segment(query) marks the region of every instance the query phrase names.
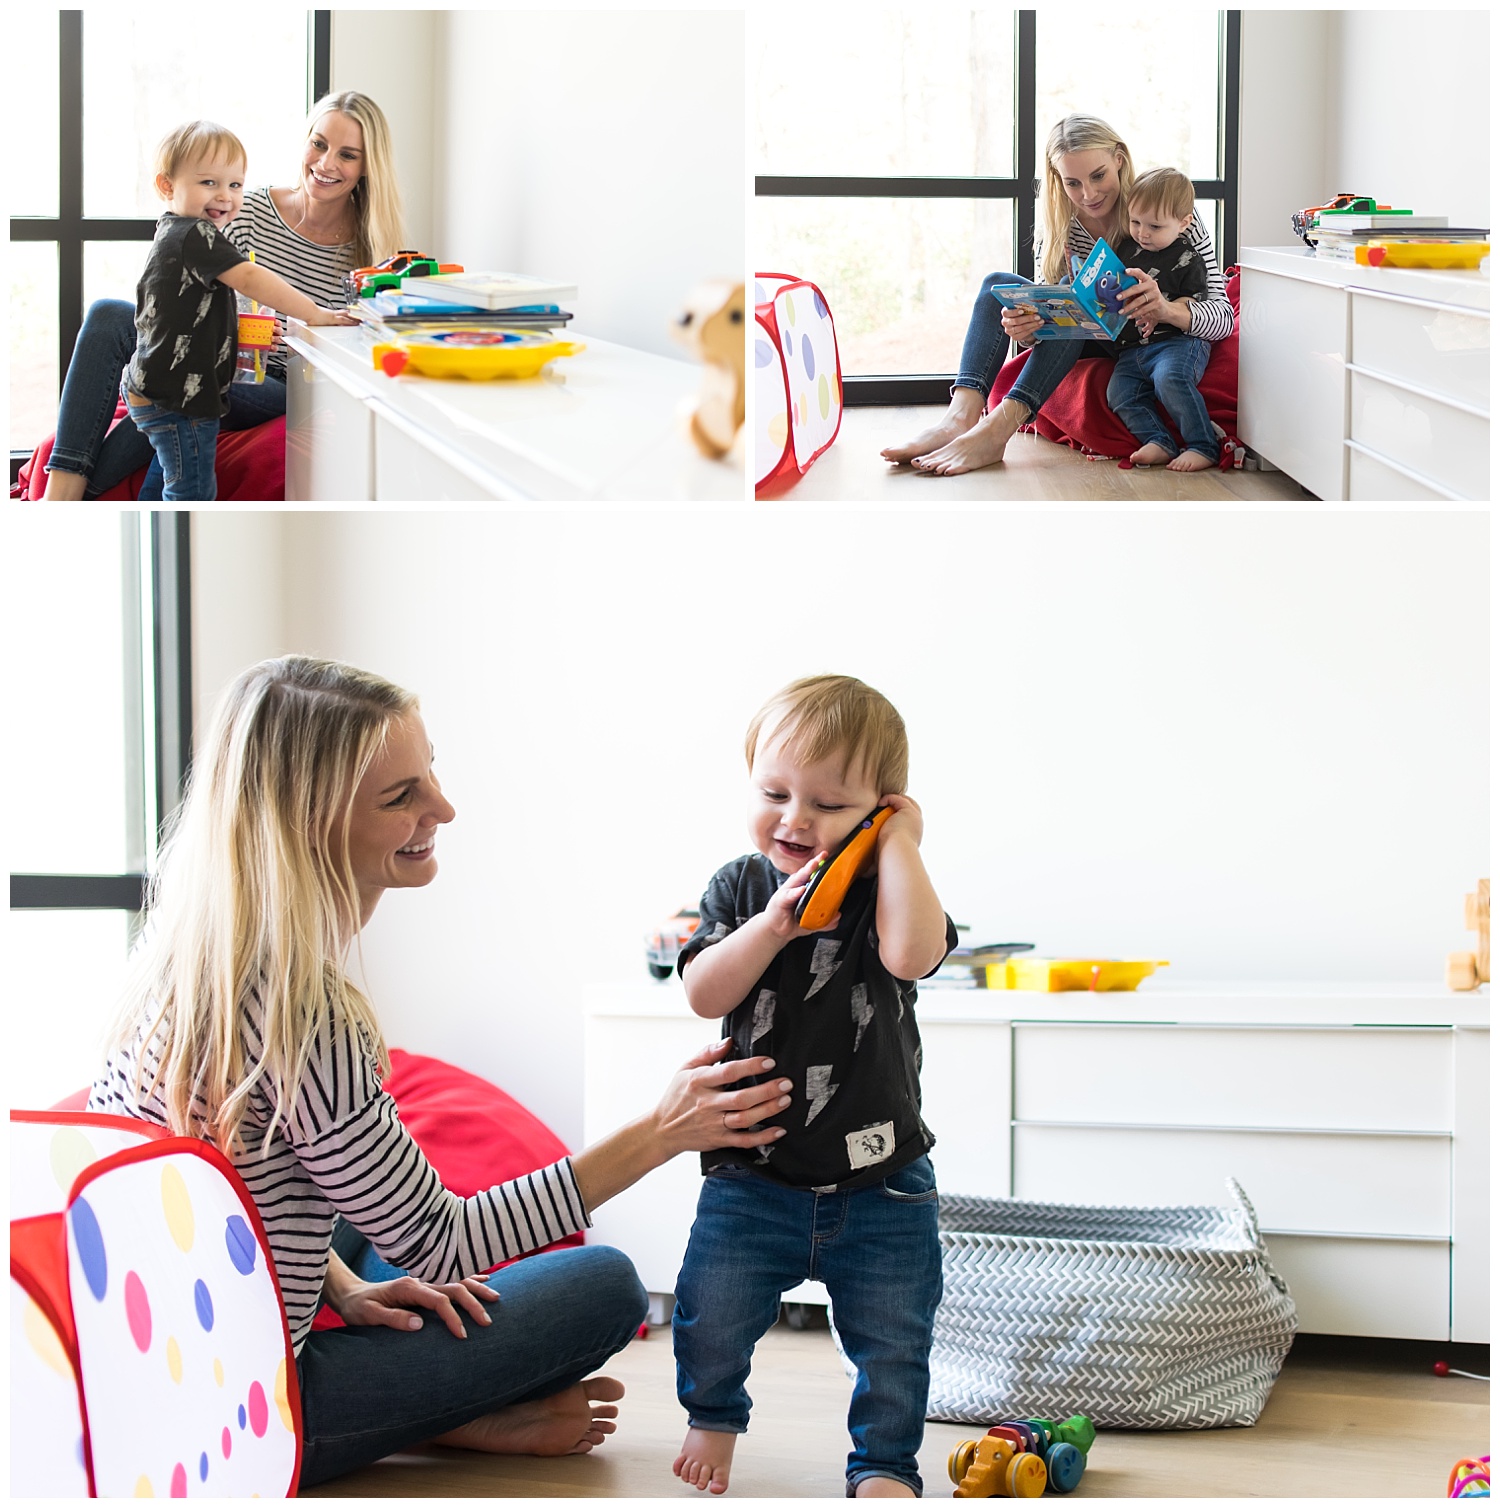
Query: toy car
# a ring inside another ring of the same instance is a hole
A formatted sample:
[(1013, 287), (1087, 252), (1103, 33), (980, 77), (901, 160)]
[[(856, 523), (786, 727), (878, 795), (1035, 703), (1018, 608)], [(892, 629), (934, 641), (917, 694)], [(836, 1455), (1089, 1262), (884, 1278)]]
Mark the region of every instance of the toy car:
[(1318, 215), (1325, 211), (1343, 211), (1361, 213), (1374, 213), (1380, 210), (1388, 210), (1390, 206), (1377, 205), (1375, 198), (1349, 193), (1339, 193), (1323, 205), (1313, 207), (1293, 213), (1291, 217), (1294, 230), (1310, 248), (1316, 249), (1308, 233), (1315, 227)]
[(380, 290), (399, 287), (407, 277), (423, 277), (443, 273), (463, 272), (464, 268), (458, 264), (443, 264), (416, 251), (403, 250), (375, 266), (355, 269), (344, 275), (344, 290), (347, 300), (352, 303), (359, 298), (370, 297)]
[(700, 921), (700, 913), (695, 909), (683, 908), (656, 929), (646, 935), (647, 970), (655, 980), (666, 980), (674, 971), (677, 959), (683, 947), (696, 930)]

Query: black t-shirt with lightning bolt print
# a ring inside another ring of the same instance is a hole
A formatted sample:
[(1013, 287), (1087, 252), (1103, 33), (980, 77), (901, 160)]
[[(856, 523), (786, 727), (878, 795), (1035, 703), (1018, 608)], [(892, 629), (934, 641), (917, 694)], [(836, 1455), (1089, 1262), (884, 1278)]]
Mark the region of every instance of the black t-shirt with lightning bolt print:
[[(880, 961), (876, 931), (876, 879), (857, 880), (845, 898), (836, 929), (795, 938), (784, 946), (742, 1003), (724, 1021), (725, 1035), (734, 1039), (730, 1059), (770, 1056), (777, 1065), (772, 1077), (792, 1079), (791, 1107), (766, 1123), (786, 1126), (787, 1134), (772, 1145), (753, 1150), (722, 1149), (702, 1154), (702, 1170), (735, 1163), (794, 1187), (824, 1191), (854, 1189), (876, 1183), (927, 1152), (935, 1142), (920, 1114), (921, 1043), (914, 1012), (916, 984), (894, 978)], [(714, 876), (700, 904), (701, 923), (679, 956), (677, 968), (762, 912), (785, 879), (767, 857), (753, 853), (729, 863)], [(947, 919), (947, 949), (957, 946), (955, 925)]]
[(228, 413), (228, 393), (236, 365), (238, 316), (235, 294), (218, 276), (247, 260), (209, 221), (167, 213), (161, 217), (137, 292), (137, 345), (126, 372), (129, 387), (158, 406), (196, 418), (219, 418)]

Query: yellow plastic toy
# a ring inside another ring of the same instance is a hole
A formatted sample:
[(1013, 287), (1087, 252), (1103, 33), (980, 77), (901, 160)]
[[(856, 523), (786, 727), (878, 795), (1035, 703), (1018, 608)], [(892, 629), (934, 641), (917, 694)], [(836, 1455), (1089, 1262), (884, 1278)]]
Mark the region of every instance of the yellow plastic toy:
[(1355, 260), (1358, 265), (1420, 268), (1477, 269), (1490, 250), (1489, 242), (1385, 242), (1374, 240), (1355, 247)]
[(1027, 990), (1044, 992), (1077, 991), (1106, 992), (1134, 990), (1140, 982), (1161, 967), (1169, 966), (1167, 961), (1013, 958), (1002, 963), (989, 965), (986, 970), (987, 986), (991, 989)]
[(373, 364), (393, 378), (408, 370), (422, 376), (479, 380), (534, 377), (553, 359), (577, 354), (585, 349), (582, 343), (558, 339), (550, 333), (483, 326), (457, 326), (436, 324), (405, 327), (398, 335), (373, 346)]
[(1030, 1452), (1017, 1451), (1010, 1441), (987, 1434), (979, 1440), (961, 1442), (949, 1456), (948, 1467), (949, 1478), (956, 1483), (955, 1497), (1040, 1497), (1048, 1485), (1047, 1467), (1041, 1457)]

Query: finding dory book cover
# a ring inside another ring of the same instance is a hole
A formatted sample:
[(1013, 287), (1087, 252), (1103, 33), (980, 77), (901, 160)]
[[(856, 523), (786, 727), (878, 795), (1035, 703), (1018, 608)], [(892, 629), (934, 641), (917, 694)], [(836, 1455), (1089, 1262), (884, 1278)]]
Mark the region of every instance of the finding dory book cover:
[(990, 291), (1004, 306), (1037, 315), (1044, 321), (1034, 339), (1088, 339), (1112, 342), (1124, 327), (1127, 318), (1119, 304), (1120, 293), (1136, 283), (1108, 243), (1101, 237), (1084, 260), (1076, 265), (1071, 283), (1054, 285), (992, 285)]

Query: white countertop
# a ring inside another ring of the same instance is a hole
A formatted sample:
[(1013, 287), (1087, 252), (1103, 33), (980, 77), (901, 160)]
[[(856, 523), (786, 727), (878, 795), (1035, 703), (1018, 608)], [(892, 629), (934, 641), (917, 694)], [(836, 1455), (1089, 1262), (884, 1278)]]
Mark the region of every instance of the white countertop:
[[(1474, 993), (1451, 992), (1438, 982), (1280, 982), (1171, 980), (1157, 975), (1136, 990), (1100, 993), (984, 990), (938, 985), (918, 987), (918, 1018), (927, 1023), (981, 1024), (1007, 1022), (1087, 1021), (1104, 1023), (1230, 1025), (1489, 1027), (1488, 987)], [(584, 989), (585, 1014), (602, 1017), (635, 1016), (694, 1019), (676, 978), (658, 983), (643, 978), (639, 983), (603, 983)], [(701, 1019), (704, 1030), (712, 1035), (714, 1023)]]
[(1366, 267), (1353, 262), (1319, 259), (1306, 247), (1259, 247), (1242, 249), (1239, 258), (1240, 267), (1341, 287), (1350, 287), (1484, 310), (1490, 307), (1489, 278), (1486, 272), (1464, 270)]
[(701, 368), (566, 330), (558, 337), (583, 343), (584, 352), (552, 362), (536, 379), (471, 381), (404, 375), (393, 380), (373, 366), (374, 333), (366, 327), (311, 327), (295, 324), (286, 343), (342, 389), (396, 425), (415, 429), (460, 465), (492, 483), (503, 498), (562, 500), (744, 502), (747, 492), (743, 466), (703, 458), (678, 422), (678, 407), (701, 387)]

